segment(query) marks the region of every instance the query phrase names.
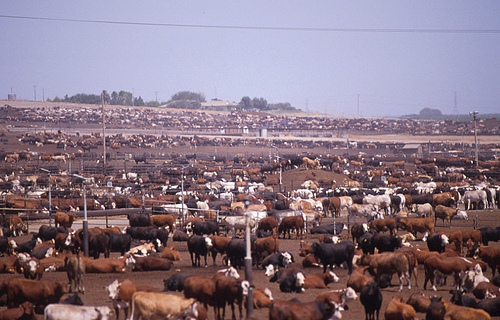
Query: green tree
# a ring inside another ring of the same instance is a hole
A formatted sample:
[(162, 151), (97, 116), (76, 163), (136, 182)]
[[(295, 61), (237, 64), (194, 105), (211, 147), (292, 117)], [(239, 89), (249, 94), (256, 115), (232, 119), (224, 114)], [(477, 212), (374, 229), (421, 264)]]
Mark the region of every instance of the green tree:
[(196, 101), (200, 103), (206, 101), (205, 96), (201, 93), (196, 93), (188, 91), (181, 91), (171, 96), (171, 101), (183, 101), (181, 100), (188, 101)]
[(420, 116), (425, 117), (439, 117), (443, 115), (439, 109), (428, 108), (424, 108), (419, 112)]
[(252, 101), (249, 96), (244, 96), (239, 103), (240, 107), (243, 109), (247, 109), (247, 110), (252, 108), (253, 106)]

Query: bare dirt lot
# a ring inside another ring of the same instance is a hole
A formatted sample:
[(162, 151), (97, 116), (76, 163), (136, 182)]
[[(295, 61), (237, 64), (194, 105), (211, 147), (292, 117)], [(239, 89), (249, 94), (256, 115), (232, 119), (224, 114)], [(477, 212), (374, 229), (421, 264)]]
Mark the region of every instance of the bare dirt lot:
[[(135, 283), (156, 287), (160, 289), (164, 287), (162, 282), (176, 272), (180, 272), (207, 276), (211, 276), (221, 267), (222, 261), (220, 257), (216, 258), (218, 266), (211, 266), (211, 257), (209, 257), (209, 267), (192, 268), (186, 243), (169, 241), (169, 245), (174, 245), (181, 253), (182, 261), (176, 262), (171, 270), (167, 271), (141, 272), (129, 272), (122, 274), (87, 274), (84, 281), (87, 292), (81, 297), (86, 305), (106, 305), (111, 306), (111, 302), (104, 287), (117, 279), (121, 281), (129, 278)], [(449, 290), (454, 289), (449, 279), (447, 286), (439, 287), (437, 292), (431, 292), (429, 284), (427, 290), (423, 290), (424, 272), (423, 268), (419, 265), (418, 286), (414, 285), (413, 279), (411, 292), (405, 286), (401, 293), (398, 292), (398, 279), (393, 276), (392, 287), (382, 290), (383, 296), (383, 303), (381, 311), (382, 316), (388, 302), (393, 296), (400, 295), (406, 300), (411, 294), (422, 291), (424, 294), (441, 296), (446, 299), (450, 298)], [(280, 292), (278, 284), (269, 282), (265, 276), (264, 270), (253, 268), (253, 285), (258, 288), (269, 288), (272, 292), (275, 299), (288, 299), (296, 298), (304, 302), (312, 301), (315, 296), (325, 290), (317, 289), (312, 289), (300, 294)], [(499, 225), (498, 220), (500, 210), (486, 210), (482, 211), (469, 211), (470, 221), (460, 221), (454, 220), (452, 228), (473, 228), (473, 217), (477, 214), (478, 227)], [(299, 257), (299, 240), (293, 239), (280, 239), (280, 250), (290, 251), (295, 257), (295, 267), (302, 269), (302, 257)], [(364, 319), (364, 309), (359, 301), (349, 302), (349, 310), (343, 312), (343, 319)], [(340, 277), (340, 282), (328, 285), (332, 289), (342, 289), (346, 287), (347, 276), (347, 269), (335, 268), (334, 272)], [(43, 279), (66, 280), (65, 273), (60, 272), (44, 273)], [(268, 319), (268, 309), (262, 309), (254, 311), (252, 317), (256, 319)], [(304, 269), (305, 274), (321, 273), (323, 269)], [(22, 277), (19, 275), (0, 274), (0, 279), (11, 277)], [(492, 272), (489, 268), (485, 274), (488, 278), (492, 278)], [(414, 241), (412, 245), (421, 246), (426, 245), (419, 241)], [(89, 220), (89, 226), (97, 225), (97, 220)], [(306, 241), (318, 241), (310, 234)], [(209, 310), (209, 319), (214, 319), (213, 311)], [(333, 218), (327, 218), (322, 223), (331, 223)], [(230, 318), (230, 309), (227, 308), (226, 319)], [(345, 238), (347, 237), (347, 229), (340, 234)], [(419, 319), (425, 319), (425, 314), (418, 314)], [(339, 218), (338, 222), (347, 222), (345, 218)], [(437, 230), (443, 229), (439, 220)], [(244, 271), (240, 270), (240, 275), (244, 278)], [(490, 243), (490, 245), (498, 246), (498, 243)], [(357, 222), (363, 222), (359, 217)], [(403, 235), (406, 231), (399, 231)], [(31, 228), (36, 229), (35, 224)], [(23, 239), (29, 239), (25, 235)], [(15, 240), (23, 241), (20, 238)]]

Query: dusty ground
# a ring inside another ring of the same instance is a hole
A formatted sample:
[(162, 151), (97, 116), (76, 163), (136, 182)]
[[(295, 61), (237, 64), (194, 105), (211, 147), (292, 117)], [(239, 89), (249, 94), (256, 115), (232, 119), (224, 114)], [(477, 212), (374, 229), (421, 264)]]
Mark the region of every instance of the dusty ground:
[[(221, 266), (221, 257), (217, 258), (218, 267), (210, 265), (206, 268), (192, 268), (186, 243), (169, 241), (169, 245), (174, 245), (181, 253), (183, 260), (175, 263), (174, 268), (168, 271), (146, 272), (128, 272), (124, 274), (89, 274), (85, 276), (85, 285), (87, 292), (81, 297), (87, 305), (106, 305), (111, 306), (111, 302), (108, 297), (104, 287), (117, 279), (121, 281), (128, 278), (134, 282), (159, 288), (163, 288), (163, 280), (169, 277), (176, 272), (183, 272), (208, 276), (212, 276)], [(317, 294), (323, 291), (319, 289), (309, 290), (302, 294), (284, 293), (280, 292), (278, 284), (268, 282), (263, 271), (253, 268), (253, 284), (259, 288), (268, 287), (272, 292), (275, 299), (287, 299), (297, 298), (304, 302), (313, 300)], [(412, 290), (408, 291), (406, 286), (401, 294), (397, 292), (397, 286), (382, 290), (383, 294), (383, 305), (381, 311), (382, 316), (388, 302), (394, 295), (401, 295), (405, 300), (413, 293), (423, 291), (424, 272), (422, 266), (419, 266), (418, 287), (413, 285)], [(478, 215), (478, 228), (487, 225), (498, 226), (498, 217), (500, 210), (488, 210), (486, 211), (469, 212), (470, 217), (473, 218), (473, 213)], [(302, 257), (298, 257), (299, 240), (280, 239), (280, 249), (292, 252), (296, 258), (295, 266), (301, 268)], [(364, 310), (359, 301), (349, 302), (349, 310), (343, 313), (344, 319), (364, 319)], [(338, 283), (330, 284), (330, 289), (340, 289), (345, 288), (347, 277), (347, 270), (336, 268), (335, 272), (341, 278)], [(429, 290), (423, 292), (427, 295), (437, 295), (449, 299), (450, 295), (448, 291), (453, 288), (448, 280), (448, 286), (438, 287), (437, 293)], [(42, 279), (65, 280), (67, 275), (57, 272), (55, 273), (46, 273)], [(453, 221), (453, 228), (472, 228), (473, 224), (472, 219), (468, 221)], [(268, 319), (268, 309), (262, 310), (254, 310), (253, 317), (257, 319)], [(321, 269), (305, 269), (305, 274), (322, 273)], [(19, 277), (19, 275), (0, 274), (0, 280), (9, 277)], [(493, 273), (489, 269), (485, 274), (490, 279)], [(215, 319), (211, 309), (208, 314), (210, 319)], [(97, 222), (90, 219), (89, 225), (90, 227)], [(392, 284), (397, 285), (398, 281), (394, 276)], [(422, 245), (421, 241), (415, 241), (413, 245)], [(420, 319), (425, 319), (425, 314), (418, 314)], [(332, 219), (328, 218), (323, 223), (331, 223)], [(316, 241), (310, 235), (307, 241)], [(347, 222), (344, 218), (340, 218), (338, 222)], [(244, 271), (240, 269), (240, 275), (244, 278)], [(342, 236), (347, 237), (347, 231), (343, 231)], [(437, 230), (442, 229), (440, 220)], [(230, 312), (226, 314), (226, 318), (230, 318)], [(498, 242), (489, 244), (499, 246)], [(172, 293), (181, 295), (183, 293)]]

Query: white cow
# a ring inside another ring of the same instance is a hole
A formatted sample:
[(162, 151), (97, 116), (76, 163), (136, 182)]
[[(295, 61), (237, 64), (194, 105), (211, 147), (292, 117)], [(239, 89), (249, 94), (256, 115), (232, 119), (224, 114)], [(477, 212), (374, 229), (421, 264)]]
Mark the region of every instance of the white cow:
[(483, 208), (486, 209), (487, 207), (487, 196), (486, 191), (482, 190), (468, 190), (464, 192), (463, 200), (465, 204), (465, 209), (470, 211), (471, 207), (471, 203), (477, 203), (481, 202), (483, 204)]
[(381, 210), (385, 210), (385, 215), (390, 215), (391, 213), (391, 199), (389, 195), (383, 194), (385, 195), (368, 195), (363, 198), (363, 204), (370, 204), (374, 205), (377, 209)]
[(428, 217), (433, 216), (433, 212), (434, 212), (432, 205), (428, 203), (423, 203), (425, 204), (420, 204), (416, 205), (416, 214), (420, 217)]
[(65, 304), (50, 304), (45, 307), (44, 314), (44, 320), (66, 320), (70, 319), (87, 320), (107, 320), (111, 318), (111, 309), (107, 306), (80, 306)]
[(366, 217), (370, 216), (372, 212), (376, 212), (378, 210), (377, 209), (374, 204), (359, 204), (355, 203), (351, 205), (350, 210), (350, 218), (356, 219), (354, 218), (357, 216), (362, 217)]

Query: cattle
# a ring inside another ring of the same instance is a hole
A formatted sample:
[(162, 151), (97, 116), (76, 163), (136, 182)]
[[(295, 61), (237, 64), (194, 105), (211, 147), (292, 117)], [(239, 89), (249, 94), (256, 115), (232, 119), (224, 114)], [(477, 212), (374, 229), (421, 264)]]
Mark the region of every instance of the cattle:
[(391, 235), (395, 235), (397, 232), (398, 224), (396, 218), (390, 217), (388, 218), (380, 219), (376, 219), (369, 222), (368, 224), (369, 228), (378, 232), (384, 232), (389, 231)]
[(109, 298), (112, 300), (113, 306), (115, 310), (116, 315), (116, 319), (119, 319), (119, 310), (124, 309), (125, 316), (126, 320), (128, 318), (129, 308), (132, 297), (134, 293), (138, 291), (151, 292), (159, 292), (160, 290), (152, 287), (146, 286), (136, 285), (131, 281), (129, 279), (125, 279), (123, 282), (119, 283), (118, 280), (113, 281), (110, 285), (106, 286)]
[(319, 301), (313, 301), (306, 303), (301, 303), (297, 301), (275, 300), (269, 311), (269, 320), (277, 320), (286, 319), (295, 320), (308, 319), (312, 320), (333, 319), (339, 319), (342, 317), (340, 308), (334, 304), (326, 303)]
[(451, 207), (456, 205), (456, 201), (452, 194), (449, 192), (445, 192), (443, 193), (439, 193), (433, 194), (433, 201), (432, 203), (433, 207), (437, 207), (438, 205), (442, 205), (447, 207)]
[(473, 308), (477, 308), (477, 304), (476, 300), (472, 297), (468, 295), (466, 295), (466, 291), (464, 290), (458, 290), (454, 289), (456, 290), (450, 290), (449, 292), (452, 296), (450, 300), (453, 303), (457, 305), (462, 306)]
[(125, 273), (128, 266), (135, 264), (135, 258), (131, 255), (126, 255), (119, 258), (108, 258), (92, 260), (89, 259), (85, 261), (85, 269), (86, 273)]
[(151, 226), (147, 227), (128, 227), (125, 232), (130, 235), (133, 239), (151, 241), (155, 246), (156, 251), (159, 251), (159, 244), (166, 246), (168, 241), (169, 231), (166, 229), (160, 228), (160, 229)]
[(487, 207), (487, 195), (486, 191), (482, 190), (466, 190), (463, 196), (463, 201), (465, 205), (465, 209), (467, 210), (471, 210), (472, 208), (472, 204), (476, 204), (478, 209), (480, 203), (482, 206), (482, 208), (486, 209)]
[(11, 215), (9, 218), (9, 228), (12, 233), (13, 236), (19, 236), (26, 232), (27, 231), (27, 227), (24, 223), (21, 217), (15, 215)]
[(188, 243), (188, 248), (190, 255), (193, 267), (200, 267), (201, 256), (203, 256), (205, 260), (205, 266), (207, 266), (207, 254), (213, 246), (211, 239), (207, 237), (196, 235), (194, 235), (189, 238)]
[(289, 240), (291, 237), (291, 231), (295, 231), (296, 233), (296, 237), (298, 240), (299, 236), (302, 238), (302, 234), (304, 229), (304, 220), (302, 216), (290, 216), (288, 217), (284, 217), (281, 221), (279, 225), (278, 230), (279, 235), (283, 234), (283, 238), (285, 238), (287, 233), (288, 233)]
[(444, 252), (446, 247), (449, 243), (449, 239), (447, 235), (436, 233), (429, 233), (431, 234), (426, 233), (422, 239), (422, 241), (427, 242), (427, 244), (429, 251), (435, 251), (439, 253), (443, 253)]
[(313, 234), (325, 234), (340, 235), (343, 230), (347, 230), (347, 226), (343, 223), (337, 223), (333, 224), (332, 222), (332, 224), (316, 226), (310, 229), (310, 233)]
[(207, 309), (209, 305), (214, 307), (214, 317), (217, 317), (215, 294), (216, 287), (215, 280), (211, 278), (199, 276), (192, 276), (185, 279), (184, 284), (184, 296), (187, 298), (193, 298), (195, 299), (204, 305), (205, 309)]
[(228, 244), (231, 240), (231, 238), (226, 237), (222, 236), (212, 235), (210, 238), (212, 242), (211, 254), (213, 259), (213, 264), (215, 267), (216, 263), (216, 258), (218, 253), (222, 255), (226, 253)]
[(270, 237), (260, 238), (255, 240), (252, 245), (252, 254), (253, 264), (259, 265), (263, 257), (266, 257), (271, 254), (279, 251), (279, 241), (276, 236), (268, 236)]
[[(240, 319), (242, 319), (242, 306), (244, 298), (248, 295), (250, 286), (249, 282), (245, 280), (241, 281), (235, 278), (227, 276), (218, 276), (217, 274), (215, 282), (215, 297), (217, 309), (217, 319), (225, 319), (225, 307), (226, 303), (231, 306), (232, 314), (232, 319), (236, 318), (235, 314), (234, 305), (235, 301), (237, 303), (240, 315)], [(221, 308), (222, 310), (222, 318), (221, 315)]]
[(311, 247), (310, 253), (311, 253), (318, 257), (323, 265), (323, 272), (325, 273), (328, 266), (332, 270), (334, 265), (340, 266), (344, 262), (348, 265), (348, 274), (351, 274), (353, 266), (352, 260), (354, 256), (354, 244), (350, 241), (347, 240), (337, 244), (317, 243), (313, 243)]
[(269, 308), (271, 307), (273, 303), (274, 298), (273, 300), (272, 292), (267, 288), (263, 290), (257, 288), (253, 288), (253, 305), (254, 309)]
[(383, 234), (378, 232), (369, 237), (369, 234), (362, 236), (358, 245), (362, 249), (364, 254), (370, 253), (373, 254), (376, 247), (379, 253), (386, 252), (392, 252), (396, 249), (402, 247), (402, 242), (401, 238), (390, 235)]
[(369, 266), (357, 266), (359, 267), (355, 268), (349, 277), (346, 286), (349, 287), (353, 288), (356, 292), (360, 292), (362, 287), (369, 283), (370, 283), (374, 282), (374, 278), (370, 276), (365, 275), (365, 271), (367, 270)]
[(273, 216), (267, 216), (269, 217), (262, 218), (258, 223), (257, 231), (258, 230), (268, 231), (276, 234), (278, 229), (279, 223), (277, 218)]
[(293, 256), (291, 253), (284, 251), (283, 252), (279, 252), (270, 254), (266, 257), (263, 259), (261, 264), (263, 269), (274, 268), (285, 268), (292, 264), (293, 260), (294, 262)]
[(328, 211), (332, 212), (334, 213), (336, 217), (340, 216), (340, 212), (344, 209), (347, 209), (348, 212), (350, 212), (350, 208), (353, 204), (353, 199), (349, 196), (342, 196), (338, 197), (331, 197), (329, 198), (329, 202)]
[(315, 298), (315, 300), (320, 301), (327, 304), (330, 304), (334, 303), (338, 305), (338, 307), (342, 308), (346, 310), (348, 309), (347, 302), (353, 300), (357, 300), (358, 297), (356, 293), (353, 289), (348, 287), (348, 288), (337, 290), (331, 290), (324, 292), (318, 294)]
[(339, 277), (334, 273), (332, 271), (328, 271), (328, 272), (321, 274), (315, 274), (307, 275), (304, 280), (304, 288), (307, 289), (323, 289), (327, 288), (329, 283), (334, 283), (339, 281)]
[(384, 312), (384, 316), (386, 320), (414, 320), (418, 319), (416, 316), (416, 311), (412, 306), (407, 304), (403, 302), (403, 298), (400, 296), (396, 296), (391, 299), (388, 304)]
[(152, 243), (148, 242), (143, 244), (137, 245), (133, 247), (128, 251), (124, 254), (128, 255), (141, 256), (146, 256), (148, 255), (156, 252), (155, 245)]
[(495, 273), (497, 269), (500, 265), (500, 248), (498, 247), (486, 246), (480, 246), (477, 250), (474, 256), (475, 259), (479, 258), (483, 261), (487, 263), (490, 268), (492, 269), (492, 274), (494, 278), (495, 274)]
[(307, 171), (308, 168), (314, 169), (318, 169), (318, 168), (320, 165), (320, 161), (318, 160), (313, 160), (307, 157), (303, 157), (302, 160), (302, 162)]
[(463, 280), (463, 285), (464, 289), (468, 292), (472, 292), (476, 287), (479, 283), (484, 281), (489, 282), (489, 279), (485, 277), (479, 264), (476, 264), (474, 267), (465, 272), (465, 276)]
[(257, 223), (256, 223), (255, 219), (251, 218), (252, 217), (238, 216), (226, 216), (222, 218), (222, 223), (226, 225), (225, 226), (226, 231), (230, 231), (231, 230), (235, 235), (238, 229), (239, 230), (245, 230), (247, 221), (248, 218), (248, 225), (252, 231), (255, 227)]
[(120, 252), (121, 256), (125, 255), (125, 253), (129, 251), (131, 246), (132, 240), (131, 236), (128, 234), (122, 234), (106, 233), (109, 238), (109, 243), (108, 241), (109, 249), (108, 247), (109, 252)]
[(28, 301), (22, 304), (18, 307), (14, 308), (10, 308), (0, 311), (0, 319), (5, 320), (19, 320), (17, 319), (26, 320), (35, 320), (36, 318), (35, 311), (32, 303)]
[(441, 205), (439, 205), (435, 207), (435, 224), (437, 224), (437, 220), (438, 218), (442, 219), (443, 223), (443, 227), (444, 225), (444, 220), (448, 221), (450, 228), (451, 226), (451, 222), (452, 218), (456, 215), (459, 209), (457, 207), (456, 209), (448, 207)]
[(219, 235), (219, 226), (217, 222), (211, 221), (205, 221), (203, 222), (192, 222), (187, 225), (187, 231), (192, 230), (193, 233), (197, 235)]
[(279, 269), (277, 273), (273, 268), (272, 271), (274, 272), (268, 273), (266, 269), (266, 276), (271, 276), (270, 282), (275, 282), (279, 283), (280, 291), (282, 292), (289, 293), (291, 292), (300, 293), (304, 291), (304, 283), (305, 277), (303, 273), (295, 269), (289, 268), (287, 269)]
[(432, 286), (432, 290), (436, 291), (437, 290), (434, 283), (435, 275), (436, 270), (446, 275), (453, 274), (454, 276), (455, 283), (458, 287), (460, 283), (460, 274), (466, 271), (470, 268), (474, 266), (474, 264), (460, 257), (445, 257), (436, 255), (434, 256), (429, 256), (424, 262), (425, 278), (424, 285), (424, 289), (426, 289), (427, 281), (431, 281), (430, 282)]
[(430, 232), (434, 232), (435, 228), (435, 222), (433, 217), (428, 217), (426, 218), (408, 218), (400, 219), (400, 223), (403, 229), (411, 233), (416, 237), (417, 237), (417, 232), (419, 232), (423, 234), (427, 231)]
[(384, 210), (386, 215), (389, 215), (391, 212), (391, 197), (388, 195), (373, 195), (367, 194), (363, 199), (363, 204), (367, 205), (370, 204), (377, 208), (379, 210), (383, 209)]
[(148, 256), (144, 257), (135, 257), (135, 262), (132, 271), (166, 271), (170, 270), (173, 264), (173, 260), (166, 259), (159, 257)]
[(488, 298), (499, 297), (500, 295), (500, 288), (488, 281), (483, 281), (478, 283), (476, 287), (472, 290), (472, 294), (477, 298), (481, 300), (484, 299)]
[(351, 219), (356, 219), (356, 216), (363, 217), (369, 217), (372, 212), (377, 211), (377, 208), (372, 204), (359, 204), (355, 203), (351, 205), (350, 210), (350, 215)]
[(192, 276), (191, 274), (179, 273), (175, 273), (167, 279), (164, 280), (164, 290), (162, 291), (177, 291), (182, 292), (184, 287), (184, 282), (187, 278)]
[(39, 238), (43, 241), (54, 240), (58, 232), (56, 227), (44, 225), (43, 225), (39, 227), (39, 231), (38, 232), (34, 237), (35, 238)]
[(152, 224), (150, 215), (146, 213), (131, 213), (126, 217), (128, 218), (130, 227), (144, 227), (151, 226)]
[(12, 251), (14, 251), (18, 253), (31, 253), (34, 248), (39, 241), (35, 239), (29, 240), (25, 242), (18, 244), (14, 239), (10, 239), (12, 240), (9, 240), (9, 245)]
[(364, 307), (365, 311), (365, 320), (374, 320), (376, 315), (377, 320), (379, 319), (379, 314), (382, 303), (383, 297), (378, 286), (378, 284), (374, 283), (369, 283), (362, 287), (360, 294), (360, 301)]
[(441, 303), (442, 298), (440, 297), (434, 296), (430, 298), (430, 302), (429, 307), (426, 313), (426, 320), (433, 320), (444, 319), (446, 312), (446, 311), (445, 307), (443, 303)]
[(236, 268), (241, 268), (243, 265), (243, 259), (245, 258), (246, 254), (246, 246), (245, 242), (239, 239), (233, 238), (228, 242), (226, 253), (227, 251), (227, 257), (230, 264), (232, 266)]
[(477, 308), (481, 309), (487, 312), (490, 316), (495, 317), (496, 317), (500, 316), (500, 297), (496, 296), (498, 297), (483, 300), (478, 302), (477, 304)]
[(77, 319), (100, 320), (107, 320), (111, 318), (112, 312), (110, 308), (106, 306), (79, 306), (64, 304), (59, 304), (51, 304), (45, 307), (44, 314), (44, 320), (58, 320)]
[[(110, 254), (110, 239), (107, 234), (91, 232), (89, 230), (88, 235), (88, 245), (89, 255), (95, 259), (99, 259), (100, 253), (104, 253), (105, 258), (109, 258)], [(83, 241), (83, 232), (77, 232), (77, 236), (80, 240), (82, 244)]]
[(63, 226), (67, 228), (71, 228), (74, 221), (76, 217), (76, 214), (72, 212), (70, 213), (66, 213), (59, 211), (54, 214), (54, 223), (56, 228), (59, 226)]
[(172, 237), (172, 240), (176, 242), (187, 242), (189, 238), (189, 236), (188, 234), (181, 230), (175, 230), (175, 231)]
[(441, 303), (445, 306), (445, 314), (444, 319), (457, 320), (472, 320), (470, 319), (479, 320), (490, 320), (491, 318), (489, 314), (483, 310), (470, 308), (465, 307), (456, 305), (448, 301), (441, 299)]
[(65, 261), (65, 266), (67, 274), (69, 285), (69, 292), (73, 291), (77, 293), (85, 293), (85, 289), (83, 283), (83, 277), (85, 273), (85, 263), (84, 259), (80, 257), (80, 254), (75, 256), (67, 256), (64, 261)]
[[(154, 292), (142, 292), (140, 291), (133, 294), (131, 302), (131, 320), (175, 319), (206, 319), (206, 313), (195, 299), (189, 299), (170, 294)], [(201, 313), (205, 316), (200, 317)]]
[(406, 303), (410, 305), (414, 308), (416, 312), (425, 313), (427, 313), (428, 310), (431, 302), (429, 297), (425, 296), (423, 293), (419, 292), (420, 293), (415, 293), (411, 294)]
[(382, 275), (387, 274), (391, 275), (397, 273), (399, 278), (400, 285), (399, 286), (399, 292), (401, 292), (403, 287), (403, 281), (405, 279), (409, 290), (411, 290), (410, 278), (412, 273), (411, 262), (409, 257), (404, 252), (386, 252), (375, 255), (363, 255), (359, 261), (359, 265), (368, 266), (369, 271), (375, 278), (378, 283), (380, 280)]
[(33, 304), (42, 307), (52, 303), (57, 303), (60, 299), (67, 291), (67, 287), (68, 283), (63, 281), (56, 281), (42, 280), (38, 281), (16, 278), (14, 278), (9, 281), (7, 291), (7, 303), (10, 308), (16, 307), (29, 300)]
[(174, 261), (179, 261), (183, 260), (181, 258), (180, 252), (176, 250), (174, 246), (168, 246), (163, 249), (160, 254), (160, 257), (164, 259), (168, 259)]
[(362, 224), (354, 223), (351, 227), (351, 234), (354, 243), (358, 243), (359, 242), (358, 239), (369, 230), (368, 224), (364, 223)]
[(434, 213), (434, 209), (432, 205), (429, 203), (423, 203), (425, 204), (420, 204), (416, 206), (416, 213), (418, 216), (419, 217), (432, 217)]
[(483, 227), (479, 229), (481, 233), (481, 237), (483, 245), (488, 245), (489, 241), (497, 242), (500, 238), (500, 226), (495, 229), (491, 227)]
[(163, 228), (167, 226), (169, 227), (169, 231), (172, 232), (174, 231), (176, 219), (174, 214), (162, 214), (158, 215), (153, 215), (150, 217), (151, 225), (156, 227), (159, 228)]

